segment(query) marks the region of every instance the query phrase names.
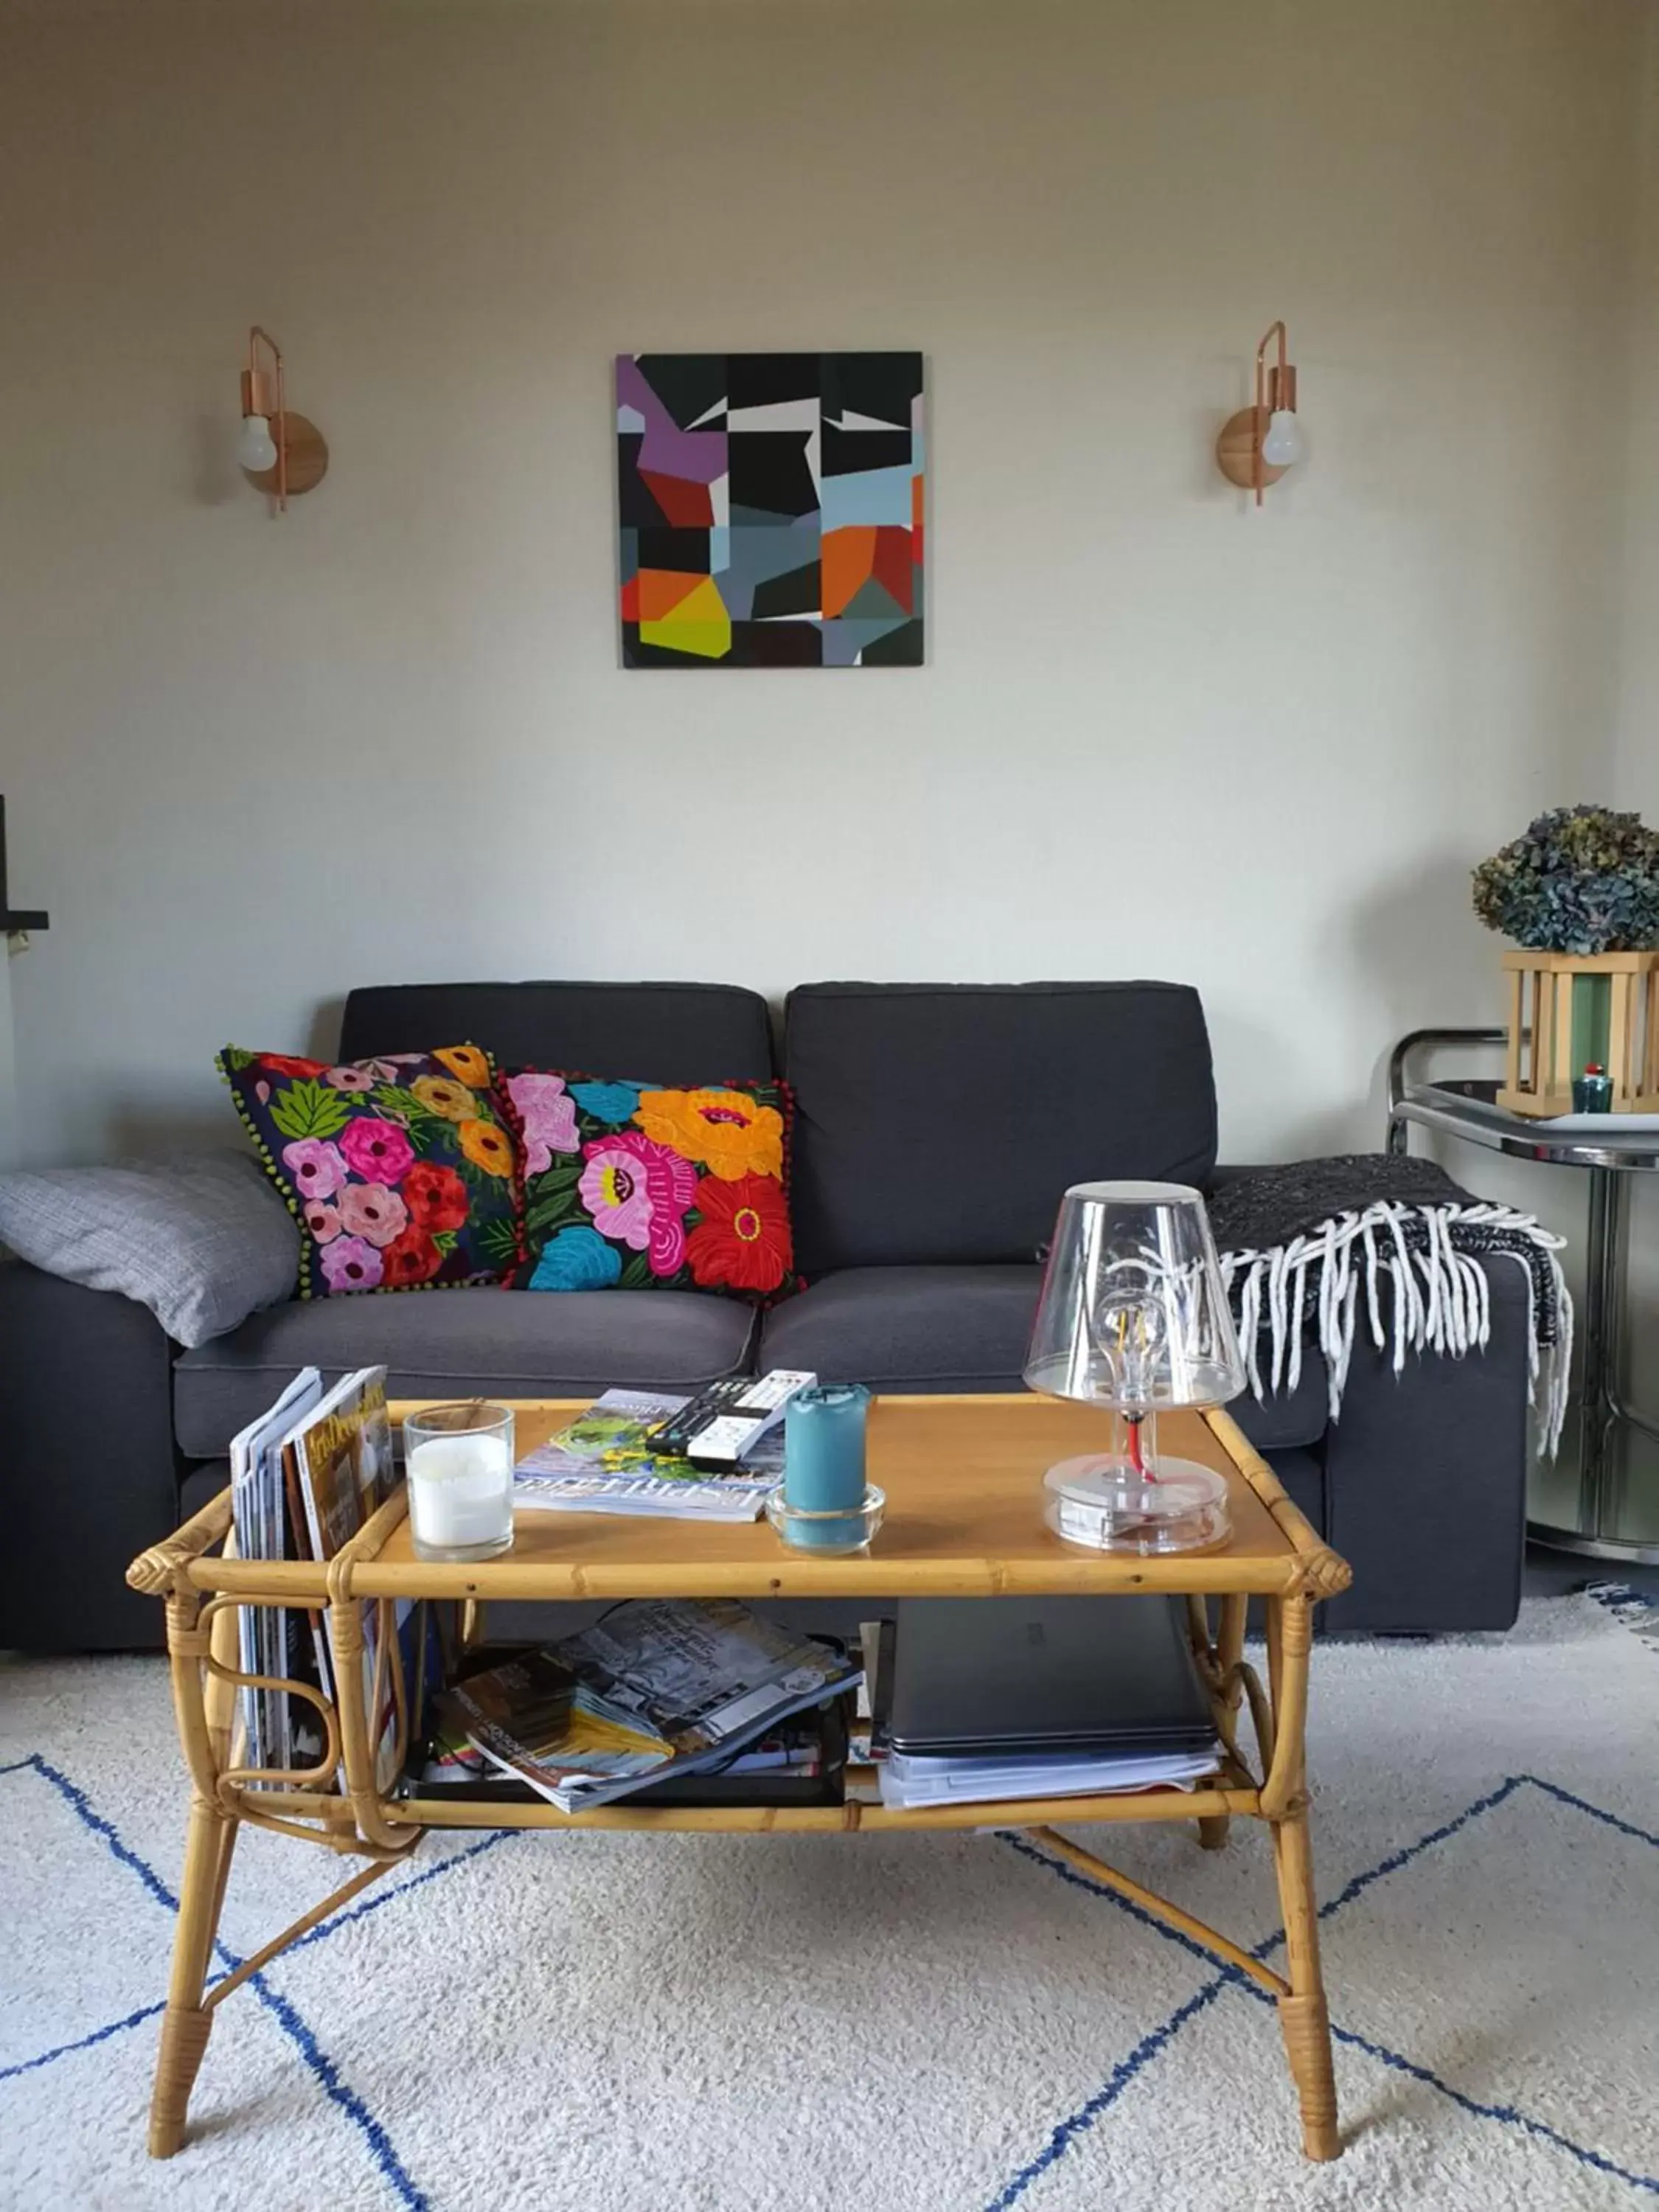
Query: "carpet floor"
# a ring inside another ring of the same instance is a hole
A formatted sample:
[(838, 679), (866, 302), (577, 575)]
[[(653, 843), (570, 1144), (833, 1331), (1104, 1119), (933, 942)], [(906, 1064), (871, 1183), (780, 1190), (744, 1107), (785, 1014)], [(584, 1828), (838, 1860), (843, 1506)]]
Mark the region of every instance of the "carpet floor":
[[(1304, 2165), (1275, 2017), (1249, 1982), (1015, 1838), (439, 1837), (227, 2002), (206, 2052), (185, 2151), (165, 2165), (144, 2158), (144, 2118), (174, 1911), (185, 1790), (159, 1660), (0, 1663), (0, 1893), (9, 1906), (0, 1981), (0, 2203), (17, 2212), (147, 2207), (390, 2212), (1080, 2212), (1084, 2209), (1612, 2212), (1659, 2198), (1659, 1645), (1612, 1598), (1530, 1600), (1510, 1637), (1316, 1649), (1310, 1738), (1315, 1848), (1346, 2155), (1326, 2167)], [(1118, 1863), (1273, 1959), (1278, 1918), (1265, 1833), (1239, 1822), (1224, 1852), (1200, 1853), (1189, 1827), (1079, 1832)], [(227, 1966), (324, 1893), (331, 1869), (317, 1855), (254, 1832), (239, 1844), (222, 1935)]]

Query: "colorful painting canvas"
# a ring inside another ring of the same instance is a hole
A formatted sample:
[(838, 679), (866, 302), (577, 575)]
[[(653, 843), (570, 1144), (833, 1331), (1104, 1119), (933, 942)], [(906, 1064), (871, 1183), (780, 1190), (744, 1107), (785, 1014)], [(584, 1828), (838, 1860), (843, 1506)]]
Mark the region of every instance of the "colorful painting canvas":
[(625, 666), (912, 666), (922, 663), (925, 451), (922, 356), (916, 352), (620, 356), (616, 365), (621, 614)]

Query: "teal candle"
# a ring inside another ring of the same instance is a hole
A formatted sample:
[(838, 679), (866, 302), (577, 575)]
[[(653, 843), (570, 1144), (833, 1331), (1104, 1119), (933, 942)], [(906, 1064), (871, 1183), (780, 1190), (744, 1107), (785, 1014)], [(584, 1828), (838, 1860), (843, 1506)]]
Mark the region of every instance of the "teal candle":
[[(837, 1514), (859, 1512), (866, 1492), (866, 1431), (871, 1393), (862, 1385), (848, 1384), (805, 1389), (790, 1400), (786, 1411), (784, 1502), (798, 1512)], [(790, 1540), (799, 1547), (845, 1545), (848, 1538), (845, 1523), (795, 1522)]]

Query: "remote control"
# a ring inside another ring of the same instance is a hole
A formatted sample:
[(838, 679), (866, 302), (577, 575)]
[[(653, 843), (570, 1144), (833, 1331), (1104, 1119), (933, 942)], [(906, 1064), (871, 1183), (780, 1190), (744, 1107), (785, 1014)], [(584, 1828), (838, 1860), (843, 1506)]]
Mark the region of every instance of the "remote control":
[(763, 1377), (730, 1378), (709, 1385), (678, 1412), (647, 1431), (642, 1441), (647, 1449), (659, 1455), (688, 1458), (694, 1466), (720, 1470), (734, 1468), (743, 1455), (782, 1414), (789, 1401), (798, 1391), (816, 1382), (816, 1375), (805, 1370), (774, 1370)]

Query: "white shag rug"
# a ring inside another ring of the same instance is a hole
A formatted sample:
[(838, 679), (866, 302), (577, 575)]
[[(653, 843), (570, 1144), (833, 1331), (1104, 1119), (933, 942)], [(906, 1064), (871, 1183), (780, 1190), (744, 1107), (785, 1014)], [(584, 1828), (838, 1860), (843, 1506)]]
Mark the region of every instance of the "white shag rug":
[[(0, 1664), (0, 2202), (15, 2212), (155, 2207), (387, 2212), (1072, 2212), (1354, 2207), (1354, 2212), (1611, 2212), (1659, 2199), (1659, 1647), (1609, 1599), (1534, 1601), (1510, 1637), (1317, 1649), (1310, 1741), (1316, 1852), (1346, 2155), (1328, 2167), (1305, 2165), (1275, 2017), (1249, 1984), (1014, 1838), (440, 1837), (226, 2003), (205, 2054), (185, 2150), (165, 2165), (144, 2156), (145, 2115), (173, 1915), (185, 1792), (159, 1660)], [(1200, 1853), (1190, 1827), (1085, 1832), (1105, 1855), (1265, 1952), (1279, 1923), (1264, 1831), (1239, 1822), (1224, 1852)], [(349, 1866), (252, 1832), (240, 1839), (222, 1932), (226, 1957), (246, 1955)]]

